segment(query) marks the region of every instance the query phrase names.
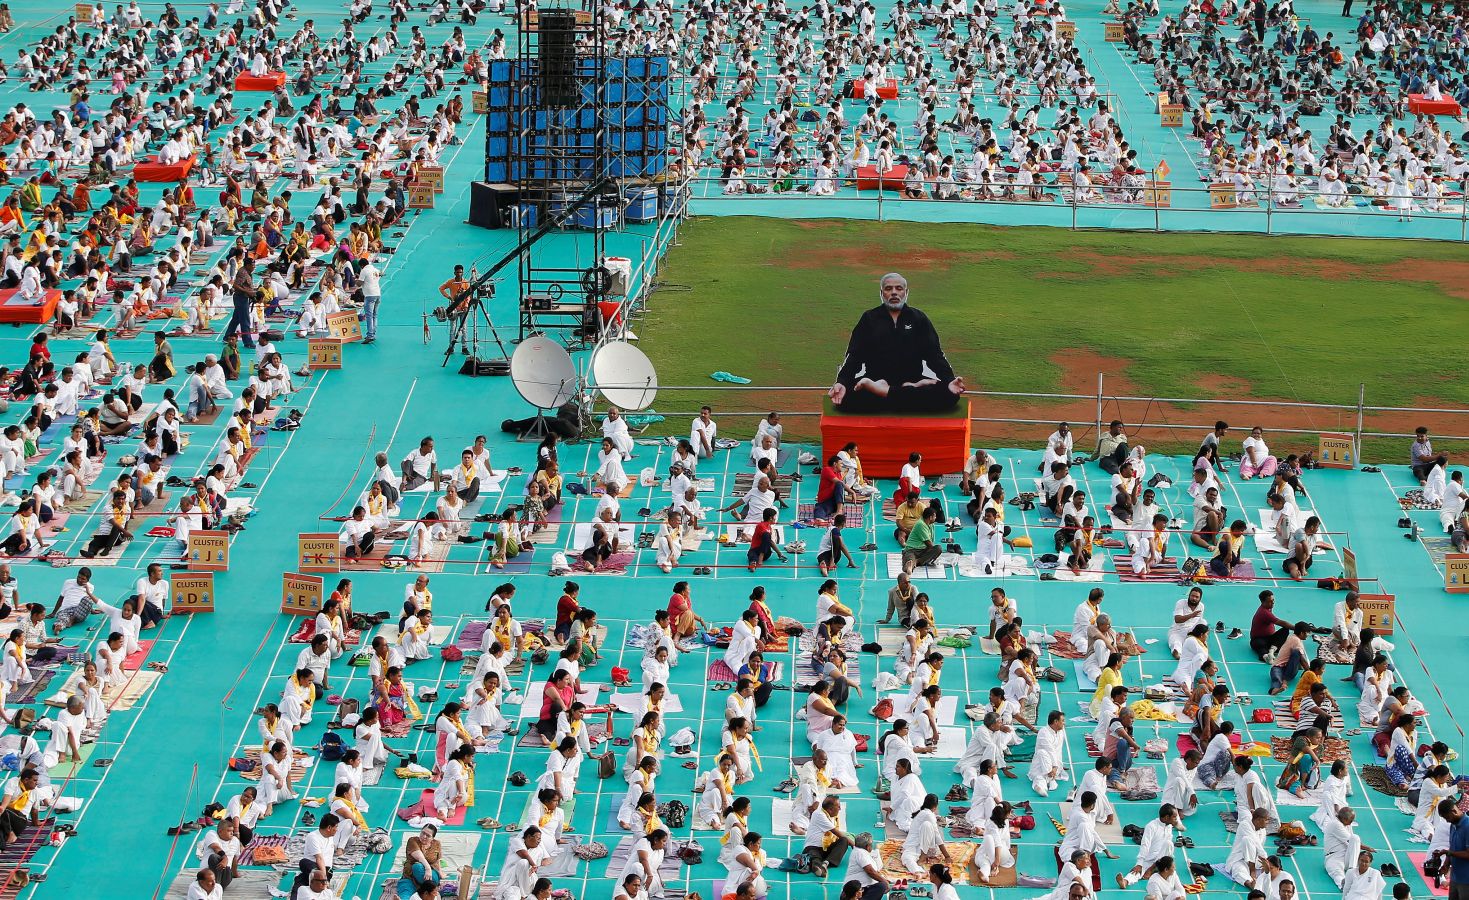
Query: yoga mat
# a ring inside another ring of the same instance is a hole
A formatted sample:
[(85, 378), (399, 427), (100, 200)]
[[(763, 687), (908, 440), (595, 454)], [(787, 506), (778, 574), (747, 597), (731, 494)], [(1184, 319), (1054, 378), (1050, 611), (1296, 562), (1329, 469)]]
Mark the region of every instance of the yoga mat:
[[(273, 869), (267, 871), (255, 870), (242, 870), (239, 876), (233, 879), (230, 886), (230, 894), (236, 897), (268, 897), (270, 888), (279, 888), (283, 881), (283, 876)], [(190, 887), (196, 883), (195, 876), (200, 867), (192, 860), (175, 879), (164, 896), (164, 900), (186, 900)]]
[(154, 685), (162, 673), (145, 670), (130, 675), (126, 683), (103, 690), (103, 701), (112, 712), (128, 710), (134, 707)]
[(155, 640), (143, 640), (139, 642), (139, 649), (124, 659), (123, 668), (127, 670), (135, 671), (141, 669), (155, 643)]
[[(563, 811), (565, 821), (569, 829), (576, 807), (576, 797), (574, 796), (564, 801), (560, 807)], [(531, 806), (535, 799), (534, 793), (526, 796), (522, 811), (516, 822), (523, 823), (521, 827), (525, 827), (529, 824), (527, 820), (530, 812)], [(615, 818), (616, 808), (614, 805), (613, 815), (615, 829)], [(616, 803), (620, 806), (620, 799)]]
[(794, 805), (794, 799), (777, 798), (771, 801), (772, 827), (770, 834), (777, 836), (796, 836), (791, 829)]
[[(452, 626), (435, 624), (430, 626), (430, 634), (429, 645), (438, 646), (448, 639), (452, 631)], [(382, 636), (391, 643), (396, 644), (400, 636), (396, 620), (391, 620), (381, 624), (374, 636)]]
[(1085, 693), (1089, 692), (1094, 693), (1098, 685), (1095, 680), (1087, 678), (1084, 671), (1085, 660), (1073, 660), (1074, 673), (1078, 683), (1077, 690)]
[[(524, 692), (525, 698), (521, 704), (519, 718), (527, 718), (538, 719), (544, 699), (545, 681), (538, 681), (527, 686)], [(576, 698), (590, 706), (595, 706), (600, 692), (600, 684), (583, 684), (583, 691), (578, 694)]]
[(484, 633), (488, 630), (488, 622), (468, 622), (464, 627), (455, 642), (455, 646), (463, 650), (476, 650), (480, 648)]
[[(642, 708), (644, 695), (638, 692), (618, 692), (611, 695), (610, 703), (621, 712), (631, 715), (637, 715)], [(663, 711), (664, 715), (675, 714), (683, 712), (684, 708), (680, 697), (671, 691), (665, 695)]]
[[(958, 694), (950, 694), (942, 696), (934, 710), (936, 723), (941, 727), (953, 726), (956, 720), (958, 705)], [(909, 692), (905, 691), (883, 695), (887, 698), (892, 700), (898, 716), (912, 720), (913, 716), (909, 710)]]
[[(1122, 834), (1122, 823), (1120, 813), (1111, 824), (1098, 823), (1096, 827), (1099, 838), (1105, 843), (1114, 847), (1121, 844), (1128, 843)], [(1069, 823), (1074, 803), (1063, 801), (1060, 805), (1060, 820), (1064, 823)]]
[[(433, 798), (434, 790), (430, 788), (422, 791), (418, 802), (408, 809), (415, 810), (414, 814), (408, 816), (411, 820), (418, 811), (423, 811), (426, 815), (437, 817)], [(467, 807), (459, 806), (445, 822), (446, 825), (463, 825), (466, 817)], [(401, 811), (398, 818), (404, 818)]]
[[(632, 854), (633, 848), (640, 836), (627, 834), (616, 846), (609, 855), (604, 877), (615, 880)], [(657, 872), (666, 883), (671, 883), (678, 877), (681, 865), (672, 843), (665, 850), (665, 857)]]
[[(446, 874), (452, 871), (457, 871), (461, 866), (472, 865), (475, 851), (481, 839), (482, 834), (471, 832), (452, 832), (441, 829), (437, 837), (441, 846), (441, 867)], [(404, 833), (388, 870), (401, 872), (406, 858), (406, 847), (408, 839), (414, 835)]]
[(91, 759), (96, 748), (96, 744), (81, 744), (80, 748), (82, 759), (80, 764), (74, 762), (69, 759), (67, 761), (48, 768), (48, 773), (52, 779), (64, 779), (75, 774), (78, 774), (91, 765)]
[(1423, 873), (1423, 866), (1429, 857), (1429, 853), (1410, 851), (1406, 855), (1412, 866), (1431, 895), (1438, 897), (1448, 897), (1450, 892), (1446, 884), (1443, 888), (1435, 887)]
[(939, 732), (939, 742), (929, 757), (935, 759), (958, 759), (962, 757), (967, 744), (965, 730), (961, 727), (940, 727)]
[(35, 702), (42, 694), (54, 675), (54, 671), (49, 669), (38, 669), (33, 666), (30, 670), (33, 677), (31, 681), (22, 685), (10, 699), (13, 703), (22, 704), (29, 704)]

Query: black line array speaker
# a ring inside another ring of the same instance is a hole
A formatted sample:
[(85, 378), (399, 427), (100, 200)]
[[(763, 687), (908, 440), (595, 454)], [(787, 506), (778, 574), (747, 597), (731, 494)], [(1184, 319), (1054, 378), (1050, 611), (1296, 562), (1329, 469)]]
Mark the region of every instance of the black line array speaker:
[(580, 99), (575, 70), (576, 17), (572, 10), (557, 9), (540, 12), (538, 20), (538, 44), (539, 68), (542, 81), (541, 99), (544, 106), (552, 108), (569, 108), (577, 105)]

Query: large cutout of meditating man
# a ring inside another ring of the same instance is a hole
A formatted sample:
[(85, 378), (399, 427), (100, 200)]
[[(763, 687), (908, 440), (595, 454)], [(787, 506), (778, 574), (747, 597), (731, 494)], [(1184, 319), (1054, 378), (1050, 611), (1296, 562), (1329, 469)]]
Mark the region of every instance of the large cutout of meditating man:
[(908, 305), (908, 282), (900, 273), (888, 273), (879, 282), (881, 305), (864, 312), (852, 332), (846, 355), (829, 394), (835, 406), (843, 412), (933, 412), (954, 408), (965, 389), (963, 378), (956, 375), (943, 352), (934, 326), (924, 313)]

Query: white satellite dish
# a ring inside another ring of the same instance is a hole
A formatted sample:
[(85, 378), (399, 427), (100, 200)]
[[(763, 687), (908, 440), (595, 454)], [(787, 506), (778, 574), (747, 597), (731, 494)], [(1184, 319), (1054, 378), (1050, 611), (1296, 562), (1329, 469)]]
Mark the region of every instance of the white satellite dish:
[(558, 408), (574, 399), (578, 392), (578, 375), (573, 361), (566, 349), (551, 339), (541, 335), (526, 338), (516, 349), (510, 361), (510, 374), (516, 390), (528, 403), (542, 410)]
[(604, 345), (594, 354), (591, 364), (592, 376), (600, 393), (608, 402), (625, 410), (643, 410), (652, 405), (657, 393), (657, 376), (651, 361), (640, 349), (627, 342), (611, 342)]

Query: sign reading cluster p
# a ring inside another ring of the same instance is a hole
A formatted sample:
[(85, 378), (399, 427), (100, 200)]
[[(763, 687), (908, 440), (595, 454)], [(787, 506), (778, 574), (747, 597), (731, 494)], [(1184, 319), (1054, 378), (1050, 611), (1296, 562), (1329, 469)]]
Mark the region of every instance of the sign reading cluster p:
[(342, 341), (334, 338), (311, 338), (308, 344), (308, 367), (312, 370), (338, 370), (342, 368)]
[(281, 612), (293, 615), (314, 616), (320, 611), (323, 601), (324, 582), (321, 577), (294, 573), (282, 573), (282, 589)]

